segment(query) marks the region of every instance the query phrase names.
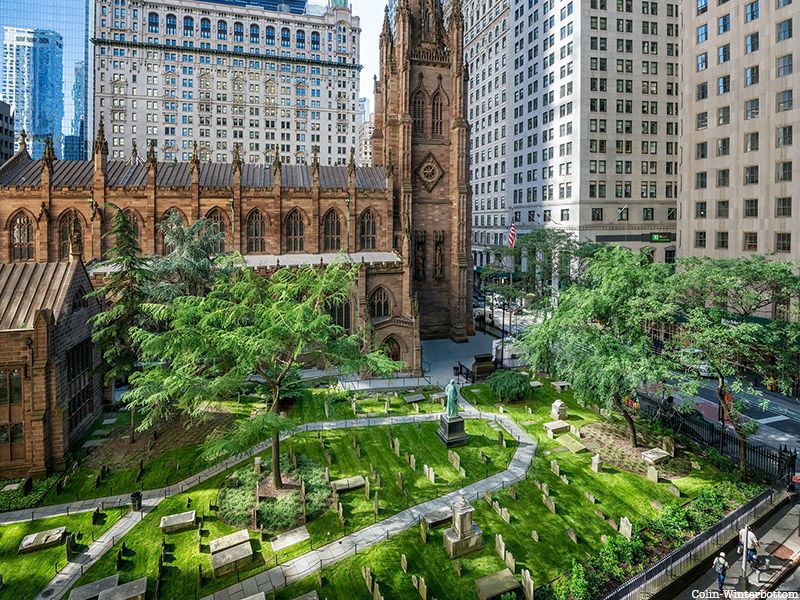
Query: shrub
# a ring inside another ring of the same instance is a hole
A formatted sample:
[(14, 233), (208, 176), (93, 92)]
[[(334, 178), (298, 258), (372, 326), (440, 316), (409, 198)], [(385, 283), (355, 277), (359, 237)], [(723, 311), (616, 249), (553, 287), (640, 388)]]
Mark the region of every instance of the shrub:
[(258, 514), (260, 523), (267, 529), (271, 531), (289, 529), (293, 527), (297, 524), (301, 509), (298, 492), (293, 491), (276, 499), (262, 502), (259, 507)]
[(573, 559), (571, 571), (568, 577), (563, 579), (556, 583), (555, 588), (555, 595), (558, 600), (591, 600), (595, 595), (595, 589), (591, 586), (585, 569), (583, 564)]
[(30, 508), (40, 505), (51, 488), (55, 486), (59, 476), (54, 475), (43, 480), (36, 480), (32, 482), (32, 488), (30, 493), (25, 496), (23, 488), (23, 480), (19, 479), (15, 480), (0, 480), (0, 490), (8, 484), (19, 483), (20, 487), (16, 490), (3, 492), (0, 492), (0, 512)]
[(649, 521), (649, 527), (651, 531), (662, 538), (673, 547), (678, 547), (685, 541), (689, 527), (689, 519), (688, 521), (686, 510), (676, 504), (672, 503), (667, 505), (658, 515)]
[(494, 372), (487, 378), (486, 382), (490, 391), (495, 399), (502, 402), (512, 402), (527, 399), (530, 388), (528, 378), (519, 372), (502, 369)]

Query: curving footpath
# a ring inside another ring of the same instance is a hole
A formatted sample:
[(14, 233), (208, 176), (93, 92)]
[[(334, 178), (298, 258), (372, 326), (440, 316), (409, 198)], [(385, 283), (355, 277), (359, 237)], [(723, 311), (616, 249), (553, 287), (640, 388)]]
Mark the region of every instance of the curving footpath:
[[(452, 505), (461, 493), (471, 500), (479, 498), (485, 491), (494, 491), (524, 479), (535, 454), (536, 442), (526, 431), (506, 416), (479, 412), (460, 396), (463, 418), (496, 421), (519, 442), (507, 469), (458, 490), (409, 508), (383, 520), (217, 592), (203, 600), (234, 600), (261, 592), (270, 593), (290, 584), (346, 557), (404, 531), (417, 524), (423, 515), (436, 509)], [(233, 456), (174, 485), (143, 492), (142, 510), (129, 512), (89, 546), (85, 552), (71, 560), (49, 583), (35, 600), (50, 600), (63, 597), (83, 573), (98, 560), (164, 499), (181, 493), (238, 464), (263, 452), (271, 447), (271, 440), (267, 440), (238, 455)], [(0, 524), (4, 524), (91, 511), (98, 507), (120, 506), (129, 503), (129, 494), (125, 494), (78, 502), (4, 513), (0, 514)], [(397, 417), (381, 417), (305, 423), (282, 435), (281, 440), (306, 431), (330, 430), (436, 421), (440, 414), (417, 414)]]

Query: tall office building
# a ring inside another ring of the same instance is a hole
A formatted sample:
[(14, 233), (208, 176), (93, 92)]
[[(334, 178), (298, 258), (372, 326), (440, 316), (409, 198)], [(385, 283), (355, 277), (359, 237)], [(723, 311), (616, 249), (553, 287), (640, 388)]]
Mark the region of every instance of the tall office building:
[(107, 0), (95, 2), (95, 40), (94, 121), (104, 116), (112, 159), (131, 158), (135, 141), (141, 155), (154, 142), (159, 159), (185, 161), (191, 160), (193, 143), (198, 142), (200, 161), (229, 162), (237, 145), (245, 162), (262, 164), (273, 161), (276, 145), (283, 164), (310, 163), (315, 150), (322, 165), (346, 164), (357, 137), (360, 24), (344, 0), (333, 0), (321, 16), (303, 12), (304, 2), (218, 0), (213, 2), (202, 0), (131, 2), (125, 9)]
[[(682, 191), (679, 203), (679, 255), (746, 256), (754, 253), (775, 252), (778, 259), (800, 259), (800, 165), (793, 141), (793, 127), (800, 127), (800, 112), (794, 101), (794, 91), (800, 92), (800, 70), (794, 70), (794, 59), (800, 60), (798, 40), (793, 35), (794, 20), (800, 21), (800, 4), (787, 0), (754, 1), (741, 3), (695, 0), (686, 8), (682, 42), (686, 57), (683, 62), (682, 113), (683, 146), (682, 159)], [(799, 176), (793, 176), (796, 164)]]
[(510, 215), (520, 233), (539, 227), (558, 227), (570, 232), (579, 240), (616, 243), (633, 248), (652, 247), (656, 261), (674, 261), (678, 150), (679, 3), (674, 2), (619, 0), (548, 1), (510, 0), (512, 73), (511, 126), (507, 175), (511, 198)]
[(0, 101), (0, 165), (4, 164), (14, 154), (14, 117), (12, 109), (10, 105), (4, 102)]
[[(0, 44), (4, 39), (3, 31), (5, 27), (39, 30), (54, 31), (60, 36), (62, 58), (60, 67), (47, 68), (39, 71), (40, 84), (52, 90), (58, 87), (60, 92), (57, 99), (58, 105), (48, 118), (53, 122), (52, 130), (46, 133), (52, 136), (56, 143), (54, 149), (57, 157), (87, 159), (86, 126), (81, 131), (81, 123), (85, 123), (87, 106), (87, 73), (92, 70), (89, 66), (89, 0), (39, 0), (32, 2), (25, 0), (0, 0)], [(24, 126), (29, 134), (30, 117), (27, 123), (22, 108), (0, 93), (0, 99), (12, 104), (16, 114), (16, 140)], [(0, 72), (0, 90), (10, 84), (6, 84), (7, 74), (4, 67)], [(41, 152), (42, 143), (33, 142), (33, 152)], [(25, 77), (12, 68), (12, 80)], [(68, 154), (62, 146), (62, 142), (74, 149)], [(21, 63), (19, 69), (26, 69), (25, 63)], [(30, 142), (27, 150), (32, 150)], [(57, 95), (52, 91), (51, 97)]]
[(55, 147), (61, 147), (62, 138), (61, 125), (63, 114), (63, 39), (57, 32), (48, 30), (3, 27), (2, 62), (3, 79), (0, 88), (0, 98), (14, 109), (16, 130), (27, 132), (33, 157), (40, 157), (44, 149), (46, 138), (52, 138)]
[(470, 146), (470, 162), (473, 210), (472, 239), (473, 268), (479, 269), (494, 260), (490, 247), (504, 244), (509, 227), (508, 216), (507, 175), (508, 123), (509, 117), (507, 104), (510, 84), (509, 70), (510, 0), (465, 0), (463, 6), (465, 26), (465, 60), (469, 71), (467, 106), (468, 119), (471, 125)]
[(358, 105), (358, 122), (359, 126), (366, 122), (369, 118), (370, 114), (370, 105), (369, 98), (365, 97), (360, 97)]
[(357, 165), (364, 167), (372, 166), (373, 159), (372, 154), (372, 137), (375, 125), (374, 118), (374, 114), (370, 114), (364, 122), (359, 126), (358, 141)]

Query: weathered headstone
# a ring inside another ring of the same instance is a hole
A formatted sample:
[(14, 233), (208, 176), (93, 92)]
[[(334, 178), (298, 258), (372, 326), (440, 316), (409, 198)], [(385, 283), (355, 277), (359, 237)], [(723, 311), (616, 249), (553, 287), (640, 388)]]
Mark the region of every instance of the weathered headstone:
[(508, 490), (509, 497), (513, 499), (513, 500), (517, 500), (518, 496), (517, 490), (515, 486), (511, 486)]
[(329, 470), (326, 466), (323, 470), (323, 478), (326, 482), (330, 482)]
[(527, 569), (522, 569), (522, 582), (523, 592), (525, 600), (534, 600), (534, 583), (530, 573)]
[(608, 522), (609, 526), (614, 530), (617, 531), (619, 530), (619, 526), (616, 520), (612, 518), (609, 518), (607, 522)]
[(448, 450), (448, 459), (452, 466), (457, 470), (460, 468), (460, 455), (452, 450)]
[(652, 466), (648, 466), (647, 473), (647, 477), (651, 482), (658, 483), (659, 479), (659, 475), (656, 467), (651, 465)]
[(404, 480), (402, 472), (398, 472), (397, 475), (397, 485), (401, 492), (403, 491), (404, 487)]
[(516, 568), (516, 561), (513, 555), (510, 551), (507, 551), (505, 557), (505, 564), (513, 574)]
[(560, 468), (558, 462), (555, 460), (551, 460), (551, 470), (556, 476), (560, 476)]
[(433, 468), (434, 467), (429, 467), (428, 472), (428, 477), (431, 482), (431, 483), (435, 484), (435, 472)]
[(379, 500), (378, 491), (376, 490), (374, 494), (374, 504), (373, 508), (375, 517), (377, 517), (379, 513)]
[(388, 414), (390, 412), (391, 402), (390, 397), (387, 396), (386, 401), (385, 399), (385, 404), (384, 408), (386, 413)]
[(567, 534), (570, 539), (577, 545), (578, 541), (576, 533), (572, 528), (568, 528), (567, 530)]
[(395, 455), (399, 457), (400, 455), (400, 443), (399, 438), (394, 437), (394, 451)]
[(595, 454), (592, 458), (591, 468), (593, 472), (600, 473), (602, 470), (602, 463), (601, 458), (599, 454)]
[(495, 537), (495, 547), (496, 553), (500, 556), (501, 560), (505, 560), (506, 549), (502, 534), (497, 533)]
[(551, 513), (556, 514), (556, 506), (554, 501), (551, 497), (547, 496), (543, 496), (543, 502), (548, 509)]
[(531, 538), (536, 542), (540, 541), (539, 540), (539, 535), (537, 531), (536, 530), (532, 530), (531, 533)]
[(401, 568), (405, 574), (406, 573), (408, 572), (407, 558), (405, 554), (401, 554), (400, 561)]
[(678, 487), (673, 484), (669, 484), (667, 487), (667, 491), (671, 494), (677, 498), (681, 498), (681, 493)]
[(484, 490), (483, 495), (483, 499), (490, 505), (491, 505), (493, 501), (491, 493), (487, 490)]
[(416, 471), (416, 462), (415, 455), (411, 453), (409, 463), (412, 470), (415, 471)]
[(510, 515), (508, 509), (505, 507), (503, 507), (500, 513), (501, 517), (506, 523), (510, 523)]
[(428, 522), (424, 519), (420, 519), (420, 538), (423, 543), (427, 543), (428, 536), (429, 526)]
[(584, 496), (591, 504), (595, 504), (596, 503), (596, 499), (594, 495), (587, 491), (584, 491)]
[(568, 413), (566, 404), (562, 400), (557, 400), (551, 404), (551, 408), (550, 415), (553, 420), (565, 420), (567, 417), (567, 413)]
[(262, 470), (262, 464), (261, 457), (255, 457), (254, 462), (254, 472), (257, 474), (261, 474)]
[(549, 496), (549, 487), (547, 483), (543, 482), (541, 484), (541, 488), (540, 488), (544, 496)]
[(373, 583), (371, 571), (368, 567), (364, 566), (362, 569), (362, 576), (368, 591), (372, 594), (373, 588)]
[(500, 447), (505, 448), (506, 448), (506, 441), (502, 430), (498, 431), (498, 443)]
[(691, 462), (691, 466), (693, 470), (701, 470), (701, 466), (699, 462), (695, 460), (692, 460)]
[(662, 441), (662, 449), (668, 453), (671, 457), (675, 457), (675, 446), (674, 441), (670, 436), (665, 436)]
[(418, 589), (421, 599), (422, 600), (427, 600), (427, 586), (425, 582), (424, 577), (420, 577), (418, 581)]
[(569, 485), (569, 481), (567, 477), (563, 474), (559, 476), (560, 480), (566, 485)]
[(662, 503), (658, 500), (654, 499), (650, 501), (653, 508), (657, 510), (661, 510), (663, 507)]
[(329, 409), (329, 403), (327, 399), (323, 402), (324, 412), (326, 420), (330, 418)]
[(619, 531), (626, 539), (630, 540), (632, 536), (632, 525), (630, 521), (627, 517), (622, 517), (620, 524)]
[(461, 577), (462, 573), (462, 564), (460, 560), (456, 560), (453, 562), (453, 566), (454, 570), (459, 577)]
[(366, 500), (368, 501), (370, 497), (370, 480), (367, 476), (367, 478), (365, 478), (364, 495)]

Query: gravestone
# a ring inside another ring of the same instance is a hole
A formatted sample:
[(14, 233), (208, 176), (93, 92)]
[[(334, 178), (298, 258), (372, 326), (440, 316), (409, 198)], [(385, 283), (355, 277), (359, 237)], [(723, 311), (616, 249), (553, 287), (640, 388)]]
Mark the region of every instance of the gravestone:
[(160, 520), (160, 528), (163, 533), (171, 533), (192, 528), (196, 525), (196, 510), (192, 510), (181, 513), (163, 516)]
[(621, 534), (628, 540), (630, 540), (632, 536), (632, 525), (630, 521), (627, 517), (622, 517), (620, 524), (619, 530)]
[(602, 463), (601, 458), (599, 454), (596, 454), (592, 456), (591, 470), (599, 474), (602, 470)]
[(523, 592), (525, 600), (534, 600), (534, 583), (530, 573), (527, 569), (522, 569), (522, 582)]
[(699, 462), (698, 461), (692, 460), (691, 462), (691, 466), (693, 470), (701, 470), (701, 466)]
[(566, 485), (569, 485), (569, 481), (567, 477), (563, 474), (559, 476), (560, 480)]
[(542, 482), (541, 485), (541, 490), (544, 496), (549, 496), (549, 487), (547, 483)]
[(658, 483), (659, 479), (658, 471), (655, 466), (649, 465), (647, 471), (647, 477), (651, 482)]
[(405, 574), (406, 573), (408, 572), (407, 558), (405, 554), (401, 554), (400, 562), (401, 568)]
[(591, 504), (595, 504), (596, 503), (596, 499), (594, 495), (587, 491), (584, 491), (584, 496)]
[(412, 575), (412, 584), (416, 591), (417, 589), (418, 591), (418, 579), (416, 575)]
[(667, 460), (671, 457), (669, 453), (660, 448), (653, 448), (646, 451), (641, 454), (642, 458), (646, 464), (652, 465), (656, 465)]
[(99, 593), (97, 597), (98, 600), (144, 600), (147, 592), (147, 577), (143, 577), (126, 583), (120, 584), (115, 587), (107, 589)]
[(462, 573), (462, 565), (460, 560), (457, 560), (453, 562), (453, 566), (454, 570), (459, 577), (461, 577)]
[(555, 475), (560, 477), (560, 469), (559, 465), (556, 460), (551, 460), (550, 467), (551, 465), (551, 470)]
[(415, 455), (413, 454), (411, 454), (409, 463), (412, 470), (415, 471), (416, 471), (416, 462)]
[(551, 407), (550, 416), (554, 421), (563, 420), (567, 419), (567, 413), (568, 413), (566, 404), (562, 400), (557, 400), (552, 403)]
[(22, 554), (39, 550), (55, 546), (62, 543), (66, 530), (66, 526), (59, 527), (27, 535), (22, 540), (18, 548), (18, 554)]
[(578, 541), (576, 533), (573, 528), (568, 528), (567, 530), (567, 534), (570, 539), (577, 545)]
[(254, 472), (257, 474), (261, 474), (262, 470), (262, 464), (261, 457), (255, 457), (254, 460)]
[(436, 480), (435, 482), (436, 476), (433, 467), (429, 467), (428, 472), (428, 477), (431, 483), (435, 484)]
[(306, 526), (301, 526), (271, 538), (271, 545), (273, 552), (277, 552), (288, 547), (306, 540), (310, 538), (308, 531)]
[(543, 496), (543, 502), (548, 509), (551, 513), (556, 514), (556, 506), (554, 501), (551, 497), (547, 496)]
[(378, 492), (376, 489), (374, 496), (374, 504), (373, 508), (375, 517), (377, 517), (379, 513), (379, 499)]
[(429, 527), (428, 522), (424, 519), (420, 519), (420, 535), (421, 541), (425, 544), (427, 543)]
[(608, 522), (609, 526), (614, 530), (617, 531), (619, 530), (619, 526), (616, 520), (612, 518), (609, 518), (607, 522)]
[(669, 484), (667, 487), (667, 491), (671, 494), (677, 498), (681, 498), (681, 493), (678, 487), (673, 484)]
[(462, 494), (452, 508), (452, 518), (451, 527), (443, 531), (443, 544), (450, 558), (455, 558), (482, 548), (482, 530), (473, 522), (472, 517), (474, 509)]
[(500, 557), (504, 561), (506, 552), (505, 543), (501, 534), (497, 533), (495, 541), (495, 548), (496, 552)]
[(373, 588), (373, 579), (371, 571), (369, 567), (364, 566), (362, 569), (362, 576), (368, 591), (372, 594)]
[(498, 443), (501, 448), (505, 448), (507, 447), (505, 438), (502, 430), (498, 430)]
[(366, 485), (366, 478), (360, 475), (352, 477), (344, 478), (330, 482), (330, 487), (338, 493), (354, 490)]
[(323, 402), (324, 412), (326, 420), (330, 418), (329, 411), (329, 404), (327, 400), (327, 399)]
[(663, 507), (662, 503), (658, 500), (654, 499), (650, 501), (653, 508), (657, 510), (661, 510)]
[(486, 489), (483, 493), (483, 498), (490, 506), (492, 503), (492, 497), (491, 493), (487, 490)]
[(510, 523), (510, 516), (509, 512), (507, 508), (503, 507), (500, 513), (502, 519), (508, 524)]
[(576, 438), (580, 439), (584, 438), (580, 428), (578, 426), (574, 425), (570, 425), (570, 433), (576, 437)]
[(115, 574), (73, 589), (69, 596), (69, 600), (89, 600), (96, 599), (99, 595), (103, 591), (117, 587), (119, 576)]
[[(214, 544), (222, 538), (211, 541), (212, 552), (211, 561), (212, 571), (217, 578), (237, 571), (251, 564), (253, 560), (253, 549), (248, 535), (246, 540), (238, 544), (213, 551)], [(231, 536), (224, 536), (227, 538), (238, 535), (232, 533)]]
[(370, 483), (369, 478), (366, 478), (365, 481), (364, 492), (364, 496), (367, 501), (369, 500), (371, 494), (370, 493)]
[(598, 508), (599, 509), (595, 509), (594, 514), (599, 518), (602, 520), (605, 520), (606, 518), (603, 512)]
[(492, 504), (492, 507), (494, 511), (498, 514), (500, 514), (500, 506), (498, 501), (496, 500), (494, 500)]
[(570, 431), (570, 425), (562, 420), (558, 420), (554, 421), (548, 422), (543, 425), (549, 439), (555, 439), (555, 435), (566, 433)]
[(513, 555), (510, 551), (507, 551), (505, 557), (505, 564), (513, 574), (516, 568), (516, 561)]
[(399, 438), (394, 437), (394, 451), (395, 455), (399, 457), (401, 452), (400, 449), (400, 443)]
[(662, 449), (670, 455), (671, 457), (675, 457), (675, 446), (674, 441), (670, 436), (665, 436), (662, 441)]
[(418, 581), (418, 589), (421, 599), (422, 600), (427, 600), (427, 586), (425, 582), (424, 577), (420, 577)]
[(391, 402), (390, 398), (388, 396), (385, 401), (385, 405), (384, 407), (387, 414), (390, 412)]
[(400, 491), (402, 492), (404, 488), (404, 481), (402, 472), (398, 472), (397, 475), (397, 485)]
[(453, 509), (449, 506), (442, 506), (426, 513), (421, 517), (428, 523), (429, 528), (433, 528), (452, 520), (453, 516)]
[(537, 531), (538, 530), (532, 530), (531, 533), (531, 538), (536, 542), (540, 541), (539, 540), (539, 535)]
[(478, 579), (474, 583), (477, 596), (479, 600), (487, 600), (499, 598), (504, 594), (510, 592), (515, 592), (519, 589), (520, 585), (510, 570), (507, 568)]
[(448, 459), (452, 466), (457, 470), (460, 468), (460, 455), (451, 450), (448, 450)]

